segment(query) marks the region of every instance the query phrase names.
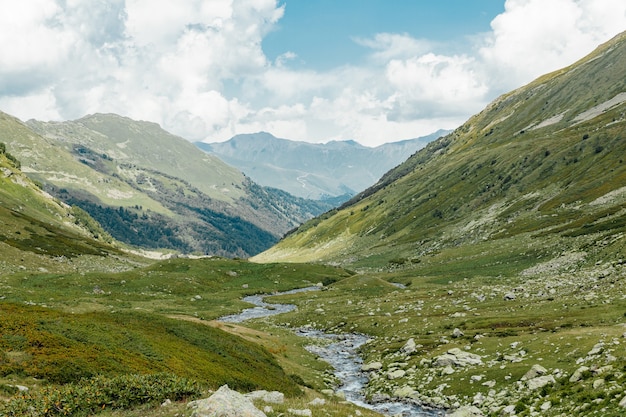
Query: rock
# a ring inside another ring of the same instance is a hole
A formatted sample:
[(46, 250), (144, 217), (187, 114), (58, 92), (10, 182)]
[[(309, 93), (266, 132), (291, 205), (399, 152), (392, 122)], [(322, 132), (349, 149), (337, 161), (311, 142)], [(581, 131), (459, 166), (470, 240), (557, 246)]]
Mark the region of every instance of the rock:
[(450, 417), (483, 417), (484, 415), (480, 409), (479, 409), (475, 406), (463, 406), (456, 410), (452, 413), (447, 416)]
[(581, 380), (582, 378), (583, 373), (590, 370), (590, 368), (585, 366), (581, 366), (575, 371), (569, 379), (570, 382), (577, 382)]
[(539, 376), (547, 374), (547, 369), (540, 365), (536, 364), (531, 367), (531, 369), (520, 379), (523, 380), (527, 380), (535, 378)]
[(320, 392), (325, 395), (329, 397), (330, 397), (334, 396), (334, 391), (330, 389), (322, 389)]
[(444, 367), (441, 372), (441, 375), (450, 375), (455, 373), (454, 367), (453, 369), (452, 366), (448, 365), (449, 366)]
[(550, 384), (554, 384), (557, 382), (556, 381), (552, 375), (544, 375), (527, 380), (526, 383), (529, 389), (531, 390), (535, 390), (543, 387)]
[(449, 350), (444, 354), (436, 357), (433, 366), (438, 367), (442, 367), (449, 366), (453, 365), (459, 367), (463, 367), (471, 365), (482, 365), (482, 361), (480, 356), (472, 353), (466, 352), (458, 348), (454, 348)]
[(552, 405), (551, 401), (545, 401), (540, 407), (540, 408), (542, 411), (546, 411), (550, 409), (552, 406)]
[(193, 401), (188, 404), (188, 408), (194, 409), (190, 417), (266, 417), (266, 414), (256, 408), (251, 401), (241, 394), (228, 388), (226, 384), (217, 390), (210, 398)]
[(161, 407), (167, 407), (171, 405), (172, 403), (173, 402), (169, 399), (166, 399), (161, 405)]
[(504, 415), (513, 415), (516, 413), (515, 410), (515, 405), (508, 405), (502, 410), (501, 414)]
[(587, 356), (592, 356), (600, 354), (603, 351), (604, 347), (604, 343), (600, 342), (594, 346), (588, 353)]
[(326, 404), (326, 400), (322, 398), (316, 398), (309, 402), (309, 405), (314, 406), (322, 406)]
[(277, 391), (273, 391), (269, 392), (265, 390), (261, 390), (257, 391), (254, 391), (250, 393), (243, 395), (252, 401), (256, 400), (260, 400), (266, 403), (280, 404), (284, 404), (284, 394)]
[(391, 371), (387, 373), (387, 378), (390, 380), (392, 380), (404, 377), (406, 375), (406, 371), (402, 370), (403, 369), (399, 369), (397, 370)]
[(510, 292), (509, 292), (505, 294), (503, 298), (505, 301), (509, 301), (514, 300), (516, 299), (516, 295), (514, 293)]
[(605, 380), (603, 379), (595, 379), (593, 383), (593, 388), (596, 389), (603, 387), (605, 384)]
[(623, 408), (626, 408), (626, 394), (620, 401), (618, 405)]
[(460, 338), (460, 337), (464, 336), (464, 333), (460, 330), (461, 329), (455, 328), (452, 333), (452, 337), (455, 338)]
[(407, 385), (404, 386), (394, 391), (393, 396), (399, 398), (409, 398), (413, 396), (416, 392), (414, 389)]
[(401, 349), (403, 353), (408, 355), (412, 354), (416, 352), (417, 348), (416, 344), (413, 338), (410, 338)]
[(362, 371), (366, 372), (380, 370), (383, 366), (384, 365), (380, 362), (370, 362), (370, 363), (362, 365), (361, 368)]
[(312, 411), (309, 409), (288, 409), (287, 411), (288, 413), (296, 416), (311, 417), (312, 417)]

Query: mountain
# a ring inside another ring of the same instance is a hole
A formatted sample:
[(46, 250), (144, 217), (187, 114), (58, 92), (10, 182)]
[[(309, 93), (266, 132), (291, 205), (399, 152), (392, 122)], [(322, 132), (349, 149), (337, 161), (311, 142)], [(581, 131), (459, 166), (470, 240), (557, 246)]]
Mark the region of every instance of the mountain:
[(304, 198), (317, 199), (340, 198), (344, 201), (373, 184), (387, 171), (405, 160), (412, 154), (433, 140), (448, 132), (441, 130), (428, 136), (402, 141), (389, 143), (373, 148), (363, 146), (354, 141), (333, 141), (326, 144), (316, 144), (280, 139), (264, 132), (238, 135), (225, 142), (219, 143), (195, 143), (198, 147), (238, 168), (259, 184), (284, 190), (294, 195)]
[(21, 161), (23, 171), (52, 195), (70, 205), (82, 208), (101, 224), (118, 241), (149, 249), (173, 249), (183, 252), (246, 257), (259, 252), (277, 241), (280, 236), (305, 220), (328, 209), (330, 205), (296, 198), (282, 191), (258, 186), (242, 173), (210, 155), (199, 152), (194, 145), (165, 131), (153, 123), (137, 121), (111, 114), (95, 114), (75, 121), (59, 122), (42, 122), (31, 120), (25, 124), (6, 115), (0, 128), (4, 135), (7, 149)]
[(386, 173), (374, 186), (359, 194), (338, 209), (308, 222), (273, 248), (258, 256), (256, 260), (322, 261), (346, 264), (352, 267), (390, 267), (417, 262), (444, 251), (467, 254), (468, 248), (485, 247), (490, 241), (499, 250), (525, 257), (533, 246), (533, 255), (543, 260), (560, 256), (565, 251), (585, 252), (584, 258), (594, 262), (604, 256), (626, 256), (623, 234), (626, 229), (626, 35), (622, 34), (573, 65), (546, 75), (521, 88), (500, 97), (453, 132), (429, 144), (402, 164)]
[[(0, 141), (0, 225), (0, 274), (5, 275), (20, 272), (87, 271), (96, 268), (103, 270), (116, 270), (120, 267), (127, 268), (137, 264), (130, 255), (124, 254), (114, 243), (113, 239), (86, 213), (78, 207), (70, 207), (44, 191), (21, 171), (21, 163), (13, 154), (7, 151), (5, 143)], [(0, 113), (0, 126), (13, 125), (14, 131), (3, 130), (3, 140), (12, 134), (28, 133), (16, 119)]]

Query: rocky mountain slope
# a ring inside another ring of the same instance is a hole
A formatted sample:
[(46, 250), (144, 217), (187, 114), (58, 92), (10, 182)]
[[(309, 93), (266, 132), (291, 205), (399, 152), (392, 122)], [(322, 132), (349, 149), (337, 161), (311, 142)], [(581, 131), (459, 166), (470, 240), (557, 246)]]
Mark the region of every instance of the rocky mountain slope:
[(573, 65), (542, 77), (526, 86), (500, 97), (452, 133), (431, 143), (399, 166), (385, 174), (377, 184), (355, 197), (338, 210), (309, 222), (258, 259), (338, 262), (363, 267), (415, 262), (431, 254), (488, 241), (517, 242), (523, 253), (525, 242), (521, 237), (544, 242), (545, 256), (558, 256), (565, 249), (593, 252), (623, 254), (626, 222), (626, 84), (626, 36), (622, 34)]
[(388, 170), (404, 161), (411, 155), (433, 140), (449, 132), (441, 130), (428, 136), (397, 142), (389, 143), (373, 148), (363, 146), (353, 141), (335, 141), (324, 144), (316, 144), (280, 139), (264, 132), (239, 135), (223, 143), (195, 143), (198, 147), (236, 167), (260, 184), (284, 190), (299, 197), (315, 199), (340, 198), (344, 201), (375, 183)]
[(241, 173), (213, 156), (202, 153), (188, 141), (170, 134), (153, 123), (141, 122), (114, 115), (95, 114), (75, 121), (45, 123), (32, 120), (25, 124), (8, 116), (3, 117), (1, 128), (8, 149), (21, 161), (24, 172), (42, 185), (46, 191), (68, 204), (80, 207), (101, 223), (108, 233), (120, 241), (149, 249), (173, 249), (181, 251), (244, 257), (257, 253), (273, 244), (284, 233), (305, 220), (328, 209), (329, 205), (296, 198), (278, 190), (260, 187)]

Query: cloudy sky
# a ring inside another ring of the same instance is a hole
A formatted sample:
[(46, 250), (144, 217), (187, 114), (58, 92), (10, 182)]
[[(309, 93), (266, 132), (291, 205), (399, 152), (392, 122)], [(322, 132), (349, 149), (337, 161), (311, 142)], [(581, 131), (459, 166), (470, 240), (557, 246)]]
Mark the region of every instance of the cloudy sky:
[(426, 135), (440, 128), (455, 128), (500, 94), (516, 88), (547, 72), (567, 66), (626, 28), (626, 1), (620, 0), (445, 0), (437, 1), (385, 0), (0, 0), (0, 110), (23, 119), (67, 120), (98, 112), (111, 112), (141, 120), (155, 121), (167, 130), (191, 140), (222, 141), (240, 133), (266, 131), (283, 138), (315, 142), (352, 139), (369, 146)]

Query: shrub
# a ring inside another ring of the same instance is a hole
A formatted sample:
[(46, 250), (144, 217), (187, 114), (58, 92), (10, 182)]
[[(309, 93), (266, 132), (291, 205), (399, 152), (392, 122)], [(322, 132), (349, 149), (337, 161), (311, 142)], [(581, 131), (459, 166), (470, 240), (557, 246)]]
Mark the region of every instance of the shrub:
[(36, 393), (22, 395), (0, 405), (0, 415), (8, 417), (29, 415), (50, 417), (55, 416), (84, 416), (91, 415), (105, 409), (128, 409), (145, 404), (158, 404), (167, 399), (177, 401), (201, 395), (202, 390), (197, 383), (169, 374), (152, 374), (150, 375), (127, 375), (110, 378), (106, 377), (97, 377), (58, 387), (47, 387)]

